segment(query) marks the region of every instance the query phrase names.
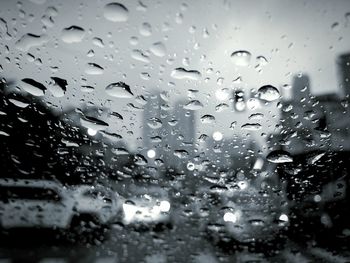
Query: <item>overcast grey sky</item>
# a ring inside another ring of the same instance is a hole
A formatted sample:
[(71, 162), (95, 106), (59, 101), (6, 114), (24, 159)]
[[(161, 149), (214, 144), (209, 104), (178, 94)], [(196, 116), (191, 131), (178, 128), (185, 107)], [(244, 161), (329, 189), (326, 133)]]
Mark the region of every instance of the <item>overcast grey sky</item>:
[[(239, 115), (232, 113), (227, 109), (221, 112), (215, 112), (215, 105), (229, 101), (220, 101), (215, 95), (218, 89), (226, 88), (230, 94), (232, 89), (240, 87), (249, 90), (268, 84), (281, 88), (284, 84), (291, 84), (292, 76), (303, 71), (311, 77), (312, 93), (338, 92), (335, 59), (339, 54), (350, 51), (350, 0), (316, 0), (302, 1), (252, 0), (248, 1), (228, 0), (213, 1), (205, 0), (177, 1), (118, 1), (128, 9), (126, 21), (113, 22), (104, 16), (105, 5), (112, 2), (103, 0), (73, 1), (27, 0), (20, 1), (2, 0), (0, 4), (0, 17), (4, 19), (1, 23), (0, 63), (3, 69), (2, 75), (8, 78), (19, 79), (31, 77), (47, 86), (51, 76), (63, 78), (69, 82), (66, 95), (57, 99), (48, 92), (43, 98), (65, 109), (72, 105), (77, 106), (87, 102), (110, 107), (124, 116), (124, 125), (111, 124), (109, 129), (122, 134), (128, 142), (142, 135), (140, 131), (142, 112), (130, 110), (126, 105), (131, 102), (138, 106), (135, 97), (154, 89), (168, 92), (170, 104), (187, 95), (189, 89), (198, 89), (195, 98), (203, 102), (204, 108), (198, 111), (198, 118), (204, 114), (213, 114), (216, 118), (216, 124), (200, 126), (198, 132), (211, 132), (218, 129), (229, 136), (233, 132), (227, 128), (233, 120), (243, 124), (251, 112)], [(105, 86), (120, 81), (127, 83), (134, 94), (133, 98), (113, 98), (105, 92)], [(78, 26), (86, 31), (80, 43), (65, 43), (62, 30), (71, 26)], [(15, 44), (26, 33), (44, 35), (41, 45), (30, 47), (26, 50)], [(201, 72), (201, 77), (194, 80), (171, 78), (171, 71), (180, 67)], [(265, 113), (264, 132), (273, 131), (274, 124), (275, 104), (254, 111)], [(251, 60), (247, 66), (236, 66), (230, 57), (232, 53), (239, 50), (245, 50), (251, 53)], [(87, 63), (95, 63), (104, 68), (102, 74), (96, 75), (87, 74)], [(81, 86), (92, 86), (96, 89), (92, 93), (81, 92)], [(163, 49), (152, 51), (152, 44), (162, 42)], [(96, 45), (95, 37), (102, 39), (105, 47)], [(6, 36), (4, 22), (7, 22), (8, 32), (12, 37)], [(41, 62), (31, 60), (27, 53), (41, 60)], [(243, 78), (240, 84), (232, 81), (239, 77)], [(86, 55), (90, 49), (95, 53), (93, 57)], [(140, 50), (146, 57), (142, 57), (133, 50)], [(258, 70), (254, 67), (259, 63), (265, 62)], [(131, 129), (134, 134), (127, 134)], [(8, 53), (4, 45), (9, 47)], [(286, 91), (280, 91), (286, 96)], [(52, 21), (47, 20), (51, 16)]]

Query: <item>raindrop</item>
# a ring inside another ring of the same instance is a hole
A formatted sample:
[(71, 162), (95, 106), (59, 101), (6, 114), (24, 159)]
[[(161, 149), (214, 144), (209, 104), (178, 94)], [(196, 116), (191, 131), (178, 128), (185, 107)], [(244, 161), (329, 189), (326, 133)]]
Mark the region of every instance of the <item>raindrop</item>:
[(127, 8), (123, 5), (119, 3), (115, 2), (114, 3), (110, 3), (104, 6), (104, 9), (103, 14), (106, 19), (113, 22), (124, 22), (128, 20), (129, 12)]
[(198, 110), (203, 108), (203, 104), (199, 101), (197, 100), (193, 100), (191, 101), (184, 106), (183, 108), (187, 110)]
[(81, 125), (86, 128), (89, 129), (96, 130), (94, 131), (104, 130), (109, 126), (108, 123), (105, 122), (94, 117), (84, 116), (85, 117), (81, 117), (80, 120)]
[(21, 86), (23, 90), (35, 96), (42, 96), (45, 94), (46, 88), (44, 85), (34, 80), (29, 78), (26, 78), (21, 80), (22, 82)]
[(211, 115), (203, 115), (200, 120), (202, 120), (200, 121), (204, 124), (209, 124), (215, 122), (215, 117)]
[(183, 68), (177, 68), (171, 72), (171, 77), (175, 78), (176, 79), (184, 79), (197, 80), (201, 77), (201, 73), (199, 71), (193, 70), (187, 70)]
[(252, 131), (256, 131), (261, 129), (262, 128), (261, 124), (257, 123), (245, 123), (247, 124), (243, 124), (241, 127), (242, 129)]
[(258, 93), (260, 99), (268, 102), (276, 100), (280, 98), (280, 94), (277, 88), (274, 87), (270, 85), (266, 85), (259, 88)]
[(242, 50), (240, 51), (236, 51), (231, 54), (231, 59), (233, 63), (237, 66), (248, 66), (250, 64), (251, 56), (250, 52)]
[(161, 42), (157, 42), (155, 43), (150, 47), (150, 51), (155, 55), (161, 57), (162, 57), (166, 55), (166, 49), (165, 45)]
[(104, 69), (100, 65), (93, 63), (87, 63), (85, 70), (85, 73), (91, 75), (100, 75), (104, 73)]
[(175, 150), (174, 152), (174, 156), (179, 157), (177, 158), (183, 159), (187, 158), (189, 154), (188, 153), (186, 150)]
[(95, 37), (92, 39), (92, 43), (97, 46), (101, 48), (104, 48), (104, 44), (102, 39), (100, 38)]
[(293, 162), (293, 158), (292, 157), (288, 152), (281, 150), (277, 150), (269, 153), (266, 158), (269, 162), (274, 163), (284, 163)]
[(154, 129), (158, 129), (162, 127), (162, 121), (159, 119), (155, 117), (151, 118), (147, 121), (147, 125), (151, 128)]
[(148, 22), (147, 24), (146, 22), (142, 24), (139, 31), (142, 36), (146, 36), (146, 37), (151, 35), (152, 33), (152, 27)]
[(76, 26), (71, 26), (67, 28), (62, 29), (61, 38), (63, 42), (71, 44), (72, 43), (78, 43), (82, 41), (85, 35), (85, 31), (83, 28)]
[(108, 85), (105, 89), (106, 93), (111, 96), (113, 97), (120, 98), (131, 98), (133, 97), (133, 93), (132, 93), (130, 88), (129, 85), (128, 85), (123, 82), (116, 82), (118, 83), (113, 83)]
[(81, 86), (81, 91), (83, 92), (90, 93), (94, 91), (96, 89), (94, 87), (90, 86)]
[(54, 81), (52, 83), (51, 81), (48, 88), (49, 90), (53, 95), (53, 96), (58, 97), (62, 97), (64, 96), (67, 89), (67, 81), (64, 79), (63, 79), (56, 77), (52, 77), (50, 78)]
[(49, 41), (49, 39), (47, 35), (39, 35), (29, 34), (25, 34), (15, 43), (15, 47), (18, 49), (22, 51), (28, 51), (30, 48), (43, 45)]
[(146, 55), (140, 50), (134, 49), (136, 50), (132, 50), (131, 55), (132, 58), (139, 61), (146, 63), (149, 63), (150, 61), (150, 60), (147, 55)]

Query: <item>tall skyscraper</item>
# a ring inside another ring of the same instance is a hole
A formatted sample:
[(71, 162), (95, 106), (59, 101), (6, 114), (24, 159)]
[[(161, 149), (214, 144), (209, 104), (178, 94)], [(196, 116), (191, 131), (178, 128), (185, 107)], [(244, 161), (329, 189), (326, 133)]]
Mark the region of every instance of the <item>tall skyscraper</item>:
[(346, 97), (350, 98), (350, 53), (349, 53), (339, 56), (337, 59), (338, 72), (340, 79), (340, 84), (341, 88), (343, 91), (344, 96), (348, 96)]

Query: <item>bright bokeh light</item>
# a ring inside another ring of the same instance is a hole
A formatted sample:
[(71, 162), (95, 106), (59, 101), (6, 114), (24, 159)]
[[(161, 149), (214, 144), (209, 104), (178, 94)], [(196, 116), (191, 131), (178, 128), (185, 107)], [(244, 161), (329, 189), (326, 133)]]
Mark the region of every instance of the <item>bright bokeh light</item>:
[(150, 158), (155, 158), (156, 154), (156, 151), (152, 149), (151, 149), (147, 151), (147, 156)]
[(87, 133), (91, 136), (95, 136), (97, 134), (97, 130), (96, 130), (89, 128), (88, 127)]
[(236, 101), (235, 108), (237, 111), (244, 111), (246, 106), (246, 105), (244, 101), (238, 101), (237, 103)]
[(216, 91), (215, 94), (216, 98), (219, 100), (224, 101), (222, 100), (227, 100), (229, 96), (229, 94), (227, 90), (225, 89), (220, 89)]
[(161, 201), (160, 204), (160, 211), (163, 212), (167, 212), (169, 211), (171, 206), (170, 203), (171, 202), (165, 201)]
[(187, 169), (190, 171), (193, 171), (195, 169), (195, 165), (191, 162), (190, 161), (187, 165)]
[(287, 222), (289, 220), (287, 215), (285, 214), (281, 214), (279, 218), (280, 221)]
[(240, 181), (239, 183), (238, 181), (238, 185), (241, 190), (243, 190), (247, 188), (248, 186), (248, 182), (244, 181)]
[(225, 222), (229, 222), (236, 223), (238, 218), (237, 219), (237, 214), (235, 213), (229, 212), (227, 212), (225, 213), (223, 218)]
[(223, 134), (221, 132), (217, 131), (215, 131), (212, 136), (215, 141), (221, 141), (223, 138)]

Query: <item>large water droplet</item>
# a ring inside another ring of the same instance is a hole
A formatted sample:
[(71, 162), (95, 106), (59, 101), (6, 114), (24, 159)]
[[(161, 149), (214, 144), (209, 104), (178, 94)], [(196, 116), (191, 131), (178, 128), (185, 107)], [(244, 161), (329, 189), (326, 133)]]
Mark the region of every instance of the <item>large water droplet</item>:
[(250, 63), (251, 57), (251, 53), (247, 51), (241, 50), (240, 51), (236, 51), (231, 54), (231, 59), (233, 63), (237, 66), (248, 66)]
[(106, 89), (105, 88), (107, 94), (113, 97), (120, 98), (132, 98), (133, 96), (133, 94), (129, 86), (123, 82), (116, 82), (118, 83), (113, 83), (107, 86)]
[(277, 150), (269, 153), (266, 158), (269, 162), (274, 163), (284, 163), (293, 162), (293, 158), (292, 157), (288, 152), (281, 150)]
[(76, 26), (72, 26), (70, 27), (62, 29), (61, 38), (63, 42), (71, 44), (72, 43), (78, 43), (82, 41), (85, 35), (85, 31), (83, 28)]
[(197, 80), (201, 77), (201, 73), (199, 71), (193, 70), (187, 70), (183, 68), (175, 68), (171, 73), (171, 77), (175, 78), (176, 79), (184, 79)]
[(106, 5), (105, 5), (103, 14), (106, 19), (113, 22), (124, 22), (128, 20), (129, 12), (127, 8), (123, 5), (119, 3), (115, 2), (116, 3), (110, 3)]
[(266, 86), (262, 86), (258, 91), (259, 97), (261, 100), (269, 101), (268, 102), (276, 100), (280, 98), (280, 94), (277, 88), (274, 87), (270, 85), (264, 85)]
[(29, 78), (27, 78), (20, 80), (22, 81), (21, 85), (22, 89), (31, 94), (35, 96), (42, 96), (45, 94), (46, 88), (44, 85), (34, 80)]
[(44, 34), (44, 35), (25, 34), (15, 43), (15, 47), (20, 50), (23, 51), (27, 51), (31, 48), (33, 47), (40, 46), (48, 42), (49, 40), (48, 36)]

